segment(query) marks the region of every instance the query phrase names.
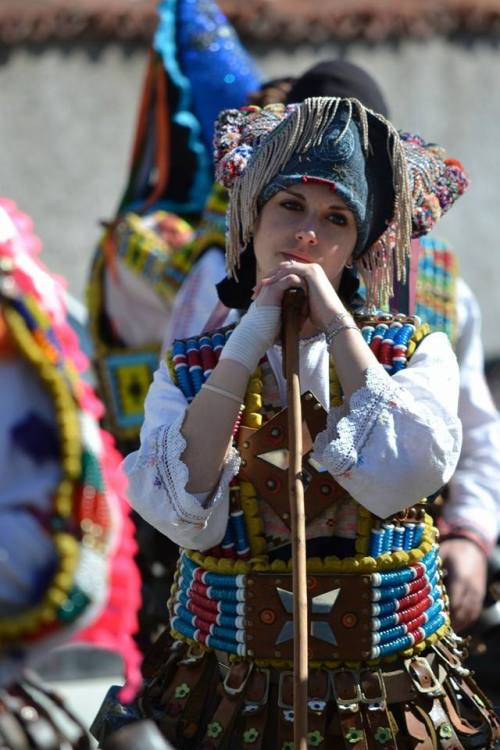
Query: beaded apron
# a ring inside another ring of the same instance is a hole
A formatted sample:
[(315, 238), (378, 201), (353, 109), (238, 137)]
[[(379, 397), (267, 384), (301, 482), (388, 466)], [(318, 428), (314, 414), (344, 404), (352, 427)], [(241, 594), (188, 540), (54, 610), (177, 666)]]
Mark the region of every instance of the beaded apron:
[(428, 323), (432, 330), (446, 333), (454, 346), (457, 339), (457, 322), (456, 283), (458, 276), (458, 263), (455, 255), (451, 248), (444, 242), (431, 236), (424, 236), (418, 239), (420, 248), (416, 292), (416, 300), (415, 313)]
[[(175, 591), (170, 602), (171, 626), (175, 636), (242, 657), (248, 656), (266, 662), (282, 661), (284, 667), (291, 658), (293, 629), (289, 615), (293, 608), (291, 589), (291, 561), (276, 560), (269, 564), (266, 554), (268, 547), (262, 531), (258, 497), (263, 498), (288, 526), (287, 471), (261, 459), (286, 448), (286, 410), (264, 423), (258, 411), (261, 400), (252, 385), (258, 377), (252, 377), (236, 441), (243, 461), (239, 477), (231, 489), (231, 507), (227, 530), (220, 547), (205, 554), (185, 551), (181, 554)], [(311, 621), (311, 663), (362, 661), (401, 652), (408, 656), (419, 643), (420, 650), (429, 643), (428, 639), (444, 633), (448, 622), (431, 519), (419, 507), (381, 524), (375, 517), (357, 505), (356, 557), (308, 560)], [(358, 319), (364, 338), (390, 375), (404, 368), (416, 345), (429, 329), (422, 325), (415, 331), (415, 320), (383, 315), (377, 319)], [(189, 402), (208, 378), (232, 329), (228, 328), (213, 334), (173, 343), (172, 367), (176, 381)], [(310, 455), (314, 438), (326, 425), (326, 414), (311, 392), (303, 396), (303, 414), (310, 441), (304, 457), (305, 493), (308, 522), (347, 494), (328, 473), (313, 465)], [(254, 600), (267, 602), (261, 610), (253, 604)], [(331, 393), (338, 401), (338, 386)]]
[[(101, 741), (124, 722), (152, 716), (170, 743), (187, 750), (293, 750), (292, 589), (290, 560), (270, 559), (270, 540), (260, 511), (264, 499), (287, 526), (286, 467), (280, 460), (255, 469), (264, 452), (277, 454), (287, 444), (285, 411), (270, 415), (262, 404), (260, 371), (251, 376), (243, 410), (233, 434), (242, 458), (242, 469), (230, 488), (230, 516), (222, 544), (206, 553), (182, 550), (170, 601), (171, 631), (158, 640), (144, 665), (145, 685), (134, 704), (125, 708), (116, 701), (116, 688), (111, 688), (92, 729)], [(308, 747), (336, 750), (467, 750), (493, 747), (498, 727), (491, 706), (462, 666), (463, 643), (450, 629), (433, 524), (423, 504), (381, 522), (357, 504), (356, 553), (353, 557), (308, 557), (309, 652)], [(377, 319), (357, 319), (367, 342), (390, 374), (401, 370), (429, 328), (404, 317), (382, 316)], [(172, 377), (190, 402), (213, 369), (232, 328), (175, 343), (168, 359)], [(326, 414), (311, 392), (303, 395), (305, 453), (303, 461), (307, 513), (312, 524), (318, 511), (344, 500), (347, 494), (322, 467), (311, 462), (310, 449), (317, 430), (324, 429)], [(330, 390), (332, 405), (339, 405), (342, 393), (333, 375)]]

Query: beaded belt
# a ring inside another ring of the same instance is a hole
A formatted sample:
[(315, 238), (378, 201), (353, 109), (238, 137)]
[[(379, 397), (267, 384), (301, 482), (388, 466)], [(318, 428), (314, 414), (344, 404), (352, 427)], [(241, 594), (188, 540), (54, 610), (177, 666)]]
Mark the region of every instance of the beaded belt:
[[(309, 646), (311, 661), (326, 662), (339, 661), (365, 661), (404, 651), (427, 639), (447, 623), (438, 563), (438, 549), (435, 545), (419, 562), (386, 572), (370, 573), (315, 573), (308, 576)], [(293, 658), (293, 597), (291, 573), (280, 573), (253, 571), (245, 574), (231, 575), (207, 571), (183, 553), (179, 563), (176, 589), (170, 602), (172, 616), (171, 625), (177, 636), (229, 654), (265, 660)]]

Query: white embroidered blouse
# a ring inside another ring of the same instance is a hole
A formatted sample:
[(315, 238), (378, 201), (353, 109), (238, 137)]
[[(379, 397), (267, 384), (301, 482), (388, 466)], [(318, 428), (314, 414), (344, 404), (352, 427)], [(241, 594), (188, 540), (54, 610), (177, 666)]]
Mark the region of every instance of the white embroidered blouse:
[[(457, 415), (459, 388), (458, 366), (447, 336), (435, 332), (423, 340), (406, 369), (390, 377), (380, 364), (367, 369), (365, 386), (353, 394), (349, 404), (329, 411), (326, 430), (316, 436), (313, 456), (359, 503), (378, 516), (384, 518), (439, 490), (450, 478), (457, 464), (461, 446), (461, 425)], [(238, 472), (240, 460), (237, 450), (233, 448), (227, 454), (218, 485), (207, 503), (207, 494), (195, 495), (187, 493), (188, 469), (181, 459), (186, 444), (180, 430), (188, 404), (182, 392), (172, 382), (166, 365), (162, 363), (156, 373), (146, 401), (140, 448), (125, 459), (124, 466), (129, 478), (129, 495), (136, 511), (154, 526), (182, 547), (205, 550), (221, 542), (226, 528), (229, 505), (229, 482)], [(324, 335), (301, 343), (301, 391), (311, 390), (327, 409), (329, 402), (329, 358)], [(281, 373), (281, 348), (276, 345), (268, 351), (267, 356), (278, 386), (282, 403), (286, 404), (286, 385)]]
[[(463, 528), (470, 529), (480, 536), (486, 548), (493, 548), (500, 533), (500, 417), (492, 400), (484, 375), (484, 356), (481, 339), (481, 317), (478, 301), (462, 278), (457, 282), (457, 305), (459, 334), (456, 351), (460, 368), (459, 417), (463, 425), (463, 445), (457, 469), (450, 480), (447, 500), (443, 507), (443, 517), (450, 530)], [(215, 285), (225, 274), (224, 258), (219, 249), (213, 248), (205, 253), (195, 265), (176, 298), (164, 340), (164, 349), (169, 347), (174, 337), (181, 338), (197, 334), (202, 330), (217, 300)]]

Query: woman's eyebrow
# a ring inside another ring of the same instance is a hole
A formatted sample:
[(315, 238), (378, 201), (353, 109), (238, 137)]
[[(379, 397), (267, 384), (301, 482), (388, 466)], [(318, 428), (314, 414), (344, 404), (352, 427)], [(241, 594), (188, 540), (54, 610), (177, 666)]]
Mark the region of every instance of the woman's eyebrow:
[(328, 207), (331, 209), (334, 209), (338, 211), (342, 211), (350, 213), (353, 213), (351, 209), (348, 206), (336, 204), (332, 204)]
[(286, 187), (282, 187), (280, 191), (288, 193), (303, 200), (306, 200), (304, 196), (301, 194), (297, 192), (295, 192)]
[[(281, 187), (281, 191), (289, 194), (306, 202), (306, 198), (303, 194), (294, 191), (286, 187)], [(329, 209), (333, 209), (347, 212), (352, 214), (352, 210), (347, 206), (334, 203), (328, 206)]]

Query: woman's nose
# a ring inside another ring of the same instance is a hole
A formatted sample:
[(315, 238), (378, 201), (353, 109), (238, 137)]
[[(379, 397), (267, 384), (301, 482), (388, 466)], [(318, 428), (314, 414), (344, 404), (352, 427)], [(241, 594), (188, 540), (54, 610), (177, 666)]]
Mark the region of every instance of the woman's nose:
[(298, 241), (303, 242), (309, 245), (314, 245), (318, 244), (318, 239), (316, 234), (314, 230), (301, 230), (296, 233), (295, 237)]

